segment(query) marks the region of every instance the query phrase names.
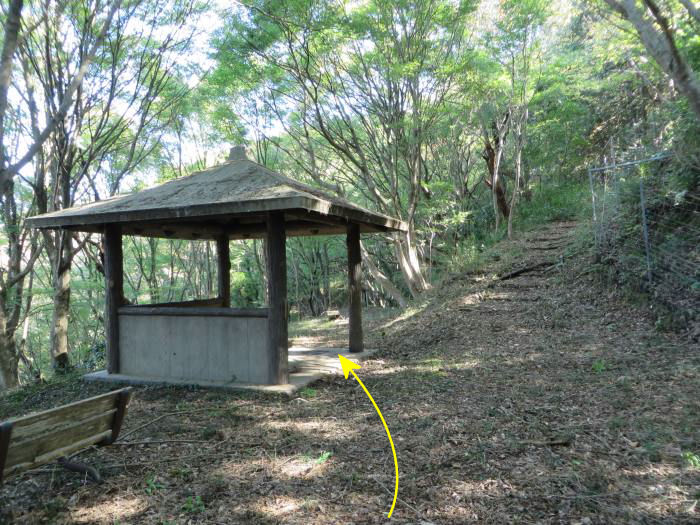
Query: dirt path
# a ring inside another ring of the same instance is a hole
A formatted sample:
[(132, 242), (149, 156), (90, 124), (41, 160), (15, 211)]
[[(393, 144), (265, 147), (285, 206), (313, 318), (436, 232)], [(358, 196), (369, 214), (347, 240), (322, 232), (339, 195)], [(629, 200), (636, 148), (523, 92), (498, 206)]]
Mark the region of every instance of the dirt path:
[[(502, 245), (493, 254), (493, 273), (459, 275), (397, 318), (371, 321), (368, 338), (382, 351), (358, 372), (380, 406), (395, 439), (401, 472), (399, 501), (392, 521), (399, 523), (697, 523), (700, 494), (700, 357), (697, 347), (655, 332), (644, 307), (633, 308), (594, 280), (583, 256), (572, 253), (573, 224), (556, 224)], [(83, 455), (108, 475), (104, 485), (83, 484), (72, 474), (51, 469), (17, 478), (0, 491), (0, 505), (6, 521), (26, 522), (131, 523), (250, 523), (273, 524), (383, 523), (391, 502), (393, 463), (385, 432), (366, 396), (354, 381), (335, 378), (318, 384), (294, 400), (164, 388), (138, 390), (125, 433), (162, 414), (180, 412), (127, 437), (130, 441), (188, 440), (196, 443), (167, 443), (113, 447)], [(91, 394), (98, 388), (69, 381), (20, 395), (12, 406), (0, 409), (0, 416)], [(527, 267), (537, 268), (505, 280), (496, 278)], [(331, 330), (321, 335), (332, 340), (339, 332)]]

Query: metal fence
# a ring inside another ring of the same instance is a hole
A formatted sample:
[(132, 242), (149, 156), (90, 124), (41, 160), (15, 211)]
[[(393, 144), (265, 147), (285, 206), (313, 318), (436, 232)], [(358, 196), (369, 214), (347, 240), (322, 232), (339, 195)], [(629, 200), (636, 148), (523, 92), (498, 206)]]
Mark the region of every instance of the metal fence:
[(612, 151), (603, 165), (589, 168), (588, 173), (592, 202), (593, 228), (597, 261), (611, 264), (619, 280), (635, 285), (647, 292), (658, 302), (667, 306), (675, 324), (680, 321), (685, 326), (697, 325), (700, 308), (700, 195), (687, 190), (682, 174), (671, 169), (671, 154), (663, 152), (637, 159), (616, 159)]

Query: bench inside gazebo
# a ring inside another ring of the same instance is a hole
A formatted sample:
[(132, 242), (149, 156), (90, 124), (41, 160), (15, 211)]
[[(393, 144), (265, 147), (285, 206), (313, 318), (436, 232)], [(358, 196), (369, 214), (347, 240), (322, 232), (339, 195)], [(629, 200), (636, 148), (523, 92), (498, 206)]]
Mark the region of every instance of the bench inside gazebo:
[[(137, 383), (158, 382), (236, 388), (253, 388), (290, 392), (337, 366), (336, 353), (352, 353), (355, 360), (365, 355), (362, 326), (360, 233), (405, 231), (405, 224), (399, 220), (375, 213), (274, 172), (248, 159), (243, 147), (235, 147), (224, 164), (137, 192), (34, 217), (29, 220), (32, 227), (62, 229), (103, 234), (106, 293), (105, 319), (107, 370), (88, 374), (87, 379)], [(286, 236), (343, 234), (347, 235), (349, 345), (343, 349), (289, 349), (286, 255)], [(216, 241), (218, 268), (218, 298), (164, 304), (128, 305), (124, 299), (122, 239), (124, 235)], [(231, 308), (229, 240), (266, 238), (268, 304), (266, 308), (246, 309)]]

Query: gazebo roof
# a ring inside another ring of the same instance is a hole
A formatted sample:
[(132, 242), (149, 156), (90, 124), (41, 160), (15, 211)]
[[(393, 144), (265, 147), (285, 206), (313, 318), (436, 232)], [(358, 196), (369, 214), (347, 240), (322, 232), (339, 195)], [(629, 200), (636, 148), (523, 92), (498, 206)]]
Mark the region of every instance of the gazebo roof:
[(362, 232), (406, 231), (406, 224), (400, 220), (376, 213), (274, 172), (246, 158), (245, 154), (234, 148), (231, 159), (220, 165), (140, 191), (33, 217), (28, 220), (30, 226), (38, 228), (62, 228), (76, 231), (101, 232), (106, 224), (120, 224), (124, 234), (189, 239), (211, 239), (225, 234), (231, 239), (264, 237), (266, 230), (266, 212), (284, 212), (287, 235), (307, 235), (344, 233), (349, 222), (359, 224)]

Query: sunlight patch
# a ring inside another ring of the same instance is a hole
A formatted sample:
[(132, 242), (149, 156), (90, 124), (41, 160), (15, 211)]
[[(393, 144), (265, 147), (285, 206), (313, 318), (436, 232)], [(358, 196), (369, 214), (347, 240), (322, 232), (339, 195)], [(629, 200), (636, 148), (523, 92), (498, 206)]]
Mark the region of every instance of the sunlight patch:
[(477, 292), (464, 296), (458, 304), (465, 306), (470, 305), (474, 305), (482, 302), (483, 298), (483, 292)]
[(131, 497), (129, 498), (121, 498), (111, 499), (96, 504), (89, 507), (80, 507), (76, 508), (71, 511), (71, 519), (77, 523), (94, 523), (103, 521), (107, 519), (111, 522), (120, 522), (144, 511), (148, 508), (148, 504), (140, 497)]

